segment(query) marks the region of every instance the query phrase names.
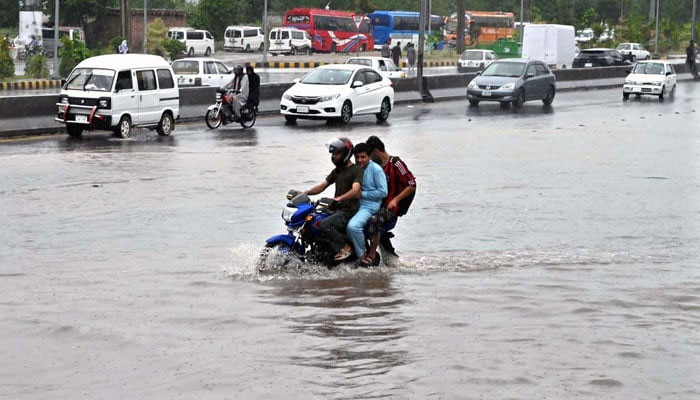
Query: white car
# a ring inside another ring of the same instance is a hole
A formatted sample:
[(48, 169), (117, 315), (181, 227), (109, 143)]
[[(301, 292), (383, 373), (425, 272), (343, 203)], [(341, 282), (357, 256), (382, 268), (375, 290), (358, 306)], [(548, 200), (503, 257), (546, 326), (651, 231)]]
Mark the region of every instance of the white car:
[(639, 61), (633, 68), (631, 72), (626, 78), (623, 87), (623, 100), (628, 99), (630, 94), (635, 94), (638, 99), (642, 95), (651, 95), (658, 96), (661, 101), (666, 96), (673, 97), (676, 87), (676, 75), (674, 67), (670, 62), (662, 60), (651, 60), (649, 61)]
[(375, 114), (378, 121), (385, 121), (388, 117), (394, 102), (394, 91), (392, 82), (387, 78), (382, 76), (376, 71), (365, 66), (354, 64), (335, 64), (318, 67), (312, 70), (299, 80), (295, 78), (295, 84), (283, 94), (280, 105), (280, 111), (288, 122), (295, 122), (297, 118), (308, 119), (336, 119), (346, 125), (354, 115)]
[(232, 70), (227, 67), (222, 61), (212, 58), (186, 58), (174, 61), (171, 65), (179, 86), (206, 86), (219, 87), (224, 85), (233, 79)]
[(469, 72), (482, 71), (498, 58), (494, 52), (490, 50), (484, 50), (468, 49), (463, 52), (458, 61), (458, 72)]
[(593, 38), (594, 37), (594, 33), (592, 29), (591, 28), (588, 28), (581, 30), (575, 38), (576, 42), (581, 43), (586, 43), (590, 42)]
[(215, 52), (214, 39), (212, 35), (208, 31), (202, 30), (197, 30), (190, 28), (179, 28), (170, 28), (168, 32), (168, 38), (178, 40), (186, 45), (186, 52), (189, 57), (192, 57), (198, 54), (208, 57)]
[(641, 44), (637, 43), (620, 43), (616, 49), (625, 57), (632, 61), (641, 60), (646, 60), (650, 58), (650, 54)]
[(346, 60), (345, 64), (350, 64), (363, 65), (372, 68), (377, 71), (383, 76), (389, 78), (401, 79), (406, 77), (406, 73), (400, 68), (395, 65), (392, 59), (380, 57), (353, 57)]

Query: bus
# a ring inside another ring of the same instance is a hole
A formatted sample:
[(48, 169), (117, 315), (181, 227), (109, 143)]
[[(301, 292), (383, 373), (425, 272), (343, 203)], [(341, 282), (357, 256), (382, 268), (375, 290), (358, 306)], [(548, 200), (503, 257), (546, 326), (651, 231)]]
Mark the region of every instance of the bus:
[[(344, 52), (365, 51), (374, 49), (374, 42), (371, 32), (369, 20), (366, 16), (349, 12), (319, 9), (301, 8), (296, 8), (286, 11), (283, 22), (283, 26), (294, 27), (306, 31), (312, 39), (312, 50), (319, 52)], [(358, 30), (353, 17), (361, 17), (362, 21)]]
[[(372, 33), (374, 38), (375, 50), (381, 49), (382, 45), (390, 38), (392, 34), (398, 34), (411, 36), (419, 34), (419, 13), (406, 11), (374, 11), (368, 15), (373, 29)], [(428, 28), (433, 32), (442, 32), (444, 25), (444, 18), (437, 15), (431, 15), (430, 24), (426, 23), (426, 35)]]
[[(514, 13), (510, 12), (484, 11), (465, 11), (465, 44), (469, 46), (480, 44), (488, 44), (493, 43), (501, 39), (513, 39), (515, 31)], [(457, 14), (453, 13), (448, 20), (445, 31), (445, 41), (449, 43), (456, 43), (457, 31)]]

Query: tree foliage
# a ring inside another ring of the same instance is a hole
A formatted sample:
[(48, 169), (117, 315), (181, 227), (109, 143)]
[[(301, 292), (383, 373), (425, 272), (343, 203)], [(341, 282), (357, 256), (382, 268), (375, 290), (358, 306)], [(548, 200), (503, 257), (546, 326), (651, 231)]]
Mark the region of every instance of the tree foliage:
[(10, 55), (9, 48), (9, 41), (4, 38), (0, 38), (0, 78), (6, 78), (14, 76), (14, 64), (13, 60)]
[(165, 41), (168, 40), (167, 35), (168, 29), (165, 25), (164, 21), (160, 18), (156, 18), (155, 20), (147, 25), (147, 36), (146, 53), (158, 55), (162, 57), (166, 55)]
[(27, 60), (26, 67), (25, 75), (26, 75), (32, 78), (41, 79), (45, 79), (49, 77), (49, 70), (47, 64), (47, 60), (45, 56), (41, 54), (37, 54), (32, 56)]

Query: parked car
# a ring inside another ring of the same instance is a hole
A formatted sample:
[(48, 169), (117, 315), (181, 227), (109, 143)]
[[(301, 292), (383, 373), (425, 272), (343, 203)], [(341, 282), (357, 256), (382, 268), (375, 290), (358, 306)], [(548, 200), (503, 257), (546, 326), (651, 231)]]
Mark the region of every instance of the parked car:
[(232, 70), (227, 67), (222, 61), (212, 58), (186, 58), (177, 60), (172, 63), (172, 68), (179, 86), (205, 86), (220, 87), (232, 80)]
[(312, 50), (312, 43), (309, 34), (305, 31), (299, 29), (286, 27), (272, 29), (270, 32), (269, 39), (269, 45), (268, 49), (271, 54), (311, 54)]
[(474, 106), (478, 105), (480, 101), (497, 101), (504, 105), (511, 104), (517, 109), (521, 107), (526, 100), (542, 100), (545, 105), (552, 105), (556, 92), (556, 80), (554, 75), (543, 62), (529, 59), (503, 59), (495, 61), (481, 73), (469, 82), (467, 89), (467, 98), (470, 104)]
[(616, 66), (632, 64), (629, 60), (625, 59), (619, 51), (614, 49), (600, 48), (595, 48), (591, 49), (584, 49), (577, 55), (573, 62), (573, 68), (593, 67)]
[(252, 50), (257, 50), (262, 52), (264, 49), (264, 44), (265, 36), (261, 28), (249, 26), (230, 26), (225, 30), (224, 37), (224, 50), (231, 51), (238, 50), (248, 52)]
[(215, 53), (214, 38), (208, 31), (202, 30), (197, 30), (190, 28), (170, 28), (168, 34), (168, 38), (178, 40), (185, 44), (187, 53), (189, 57), (202, 54), (207, 57), (214, 53)]
[(633, 62), (637, 60), (646, 60), (650, 58), (650, 52), (645, 49), (641, 44), (637, 43), (620, 43), (616, 48), (622, 55), (624, 57), (632, 61)]
[(495, 60), (497, 59), (497, 55), (492, 50), (486, 50), (468, 49), (462, 53), (458, 61), (458, 72), (462, 73), (467, 72), (483, 71), (487, 67)]
[(630, 94), (635, 94), (638, 99), (642, 95), (651, 95), (658, 96), (661, 101), (665, 96), (674, 97), (676, 86), (676, 74), (674, 66), (670, 62), (662, 60), (649, 61), (641, 61), (636, 64), (629, 75), (626, 78), (623, 87), (623, 99), (627, 100)]
[(295, 78), (295, 84), (283, 94), (280, 105), (281, 112), (288, 122), (295, 122), (297, 118), (308, 119), (336, 119), (344, 124), (348, 123), (353, 116), (365, 114), (375, 114), (377, 121), (385, 121), (393, 107), (394, 99), (393, 85), (389, 79), (380, 75), (377, 71), (362, 65), (352, 64), (336, 64), (321, 66), (312, 70), (299, 80)]
[(179, 89), (170, 65), (160, 56), (137, 54), (118, 54), (92, 57), (82, 61), (76, 66), (68, 77), (60, 93), (56, 121), (65, 125), (68, 134), (73, 137), (80, 137), (85, 129), (113, 130), (115, 134), (123, 138), (128, 138), (135, 126), (157, 129), (159, 135), (170, 135), (175, 126), (175, 120), (179, 118)]
[(346, 60), (345, 64), (352, 64), (363, 65), (372, 68), (380, 73), (383, 77), (390, 78), (401, 79), (406, 77), (406, 73), (400, 68), (395, 65), (392, 59), (380, 57), (353, 57)]
[(575, 38), (576, 42), (581, 43), (589, 43), (594, 37), (594, 31), (590, 28), (586, 28), (582, 30), (581, 30)]

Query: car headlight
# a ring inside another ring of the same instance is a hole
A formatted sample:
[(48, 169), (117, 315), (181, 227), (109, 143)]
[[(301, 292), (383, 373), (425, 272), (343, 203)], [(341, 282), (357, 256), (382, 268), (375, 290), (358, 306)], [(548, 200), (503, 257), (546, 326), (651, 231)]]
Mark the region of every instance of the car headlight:
[(291, 222), (293, 216), (296, 212), (298, 208), (292, 207), (285, 207), (282, 212), (282, 217), (285, 222)]
[(506, 90), (510, 90), (514, 89), (515, 85), (515, 83), (507, 83), (501, 87), (501, 89)]
[(340, 94), (335, 94), (333, 95), (321, 96), (320, 99), (321, 102), (325, 102), (338, 99), (340, 96)]
[(287, 100), (291, 101), (292, 100), (292, 96), (288, 94), (285, 93), (283, 96), (284, 99)]
[(98, 104), (98, 108), (105, 109), (110, 109), (111, 107), (111, 103), (110, 99), (106, 98), (108, 99), (99, 99)]
[(473, 79), (469, 82), (468, 87), (469, 88), (476, 88), (477, 86), (476, 80), (474, 79)]
[(651, 85), (654, 86), (661, 86), (662, 84), (662, 82), (652, 82)]

